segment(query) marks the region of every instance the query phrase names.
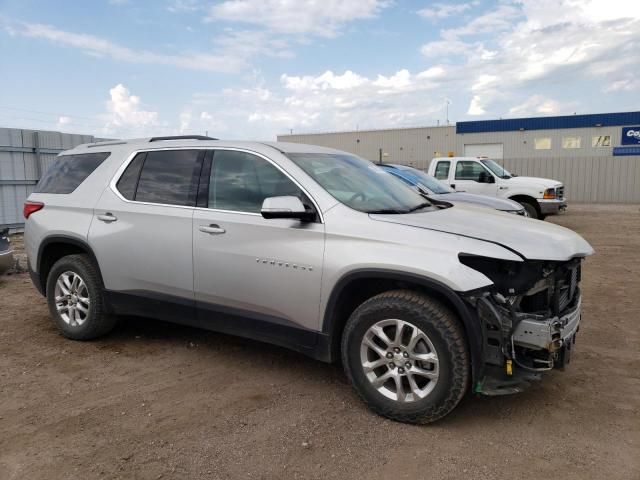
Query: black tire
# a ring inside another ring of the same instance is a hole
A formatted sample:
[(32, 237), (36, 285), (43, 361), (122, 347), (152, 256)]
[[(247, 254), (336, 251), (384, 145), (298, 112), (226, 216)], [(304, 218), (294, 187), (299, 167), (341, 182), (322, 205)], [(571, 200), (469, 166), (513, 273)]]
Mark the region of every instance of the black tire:
[[(58, 328), (65, 337), (75, 340), (90, 340), (105, 335), (113, 329), (116, 323), (116, 318), (108, 314), (105, 305), (102, 282), (97, 268), (87, 255), (79, 254), (74, 254), (62, 258), (55, 263), (49, 272), (47, 279), (46, 290), (47, 301), (50, 313)], [(71, 272), (80, 277), (86, 286), (90, 301), (87, 314), (82, 323), (73, 325), (64, 320), (56, 306), (55, 293), (56, 283), (59, 277), (66, 272)]]
[(537, 207), (533, 202), (527, 201), (520, 201), (519, 203), (521, 204), (527, 213), (529, 217), (530, 218), (543, 220), (544, 218), (539, 211)]
[[(470, 379), (470, 362), (464, 330), (457, 318), (445, 305), (425, 294), (407, 290), (395, 290), (380, 294), (366, 301), (355, 310), (346, 324), (341, 343), (342, 360), (346, 374), (361, 399), (375, 412), (385, 417), (402, 422), (421, 424), (431, 423), (445, 416), (453, 410), (466, 393)], [(421, 330), (429, 337), (438, 357), (439, 367), (439, 376), (432, 391), (423, 398), (410, 402), (401, 402), (386, 397), (375, 388), (366, 376), (361, 360), (360, 353), (361, 343), (365, 334), (371, 326), (384, 319), (398, 319), (408, 322)]]

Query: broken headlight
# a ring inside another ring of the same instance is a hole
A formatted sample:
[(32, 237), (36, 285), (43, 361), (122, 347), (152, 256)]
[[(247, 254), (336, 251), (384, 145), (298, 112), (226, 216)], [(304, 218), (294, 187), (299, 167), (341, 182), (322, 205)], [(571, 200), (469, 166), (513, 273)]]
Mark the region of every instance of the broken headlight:
[(518, 295), (526, 292), (541, 278), (545, 276), (545, 272), (542, 262), (528, 261), (521, 262), (498, 259), (462, 253), (459, 256), (459, 261), (466, 266), (475, 270), (481, 273), (490, 279), (494, 284), (496, 291), (504, 295)]

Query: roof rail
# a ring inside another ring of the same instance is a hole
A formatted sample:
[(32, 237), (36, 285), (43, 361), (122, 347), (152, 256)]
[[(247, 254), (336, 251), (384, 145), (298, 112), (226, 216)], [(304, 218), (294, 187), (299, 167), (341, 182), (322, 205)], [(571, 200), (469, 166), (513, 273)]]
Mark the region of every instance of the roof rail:
[(219, 139), (201, 135), (182, 135), (180, 136), (168, 136), (154, 137), (150, 138), (149, 142), (163, 141), (168, 140), (186, 140), (190, 139), (193, 140), (217, 140)]
[(102, 141), (104, 142), (99, 142), (87, 144), (87, 148), (91, 148), (107, 146), (120, 145), (128, 143), (125, 141)]

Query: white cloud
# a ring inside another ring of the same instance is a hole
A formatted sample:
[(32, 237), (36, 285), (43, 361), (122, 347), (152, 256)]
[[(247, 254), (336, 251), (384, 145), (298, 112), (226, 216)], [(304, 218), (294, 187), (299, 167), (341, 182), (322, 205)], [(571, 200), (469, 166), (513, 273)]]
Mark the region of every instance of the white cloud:
[(191, 125), (191, 122), (192, 116), (191, 112), (182, 112), (179, 116), (179, 123), (180, 121), (179, 132), (182, 134), (186, 133), (189, 129)]
[(415, 75), (404, 68), (392, 74), (367, 77), (348, 70), (342, 73), (327, 71), (316, 76), (281, 75), (279, 88), (266, 89), (260, 81), (252, 88), (226, 89), (219, 93), (199, 94), (193, 97), (192, 108), (201, 111), (216, 107), (216, 118), (221, 124), (221, 131), (227, 132), (234, 137), (272, 139), (278, 134), (290, 129), (312, 131), (387, 127), (422, 124), (434, 124), (438, 118), (443, 116), (444, 97), (431, 94), (436, 88), (446, 82), (445, 67), (437, 65)]
[[(81, 34), (64, 31), (51, 26), (41, 24), (22, 23), (4, 27), (12, 35), (18, 35), (28, 37), (45, 39), (59, 45), (76, 48), (89, 55), (100, 57), (108, 57), (118, 61), (137, 64), (152, 64), (163, 65), (186, 69), (230, 73), (246, 68), (248, 57), (253, 54), (262, 53), (259, 49), (247, 47), (243, 56), (241, 50), (229, 48), (228, 53), (221, 55), (215, 55), (199, 52), (183, 52), (175, 54), (159, 53), (146, 50), (137, 50), (126, 47), (102, 38), (87, 34)], [(248, 41), (246, 37), (239, 40)]]
[(472, 93), (467, 113), (471, 115), (501, 115), (513, 110), (550, 114), (563, 109), (565, 104), (544, 103), (521, 108), (526, 103), (521, 94), (542, 83), (551, 85), (574, 83), (577, 77), (583, 80), (594, 79), (609, 83), (604, 92), (620, 91), (627, 88), (628, 80), (624, 73), (640, 69), (640, 9), (630, 8), (628, 2), (617, 0), (506, 0), (460, 27), (441, 30), (440, 38), (422, 46), (421, 51), (426, 58), (447, 61), (456, 60), (457, 64), (448, 67), (448, 75), (460, 90)]
[(262, 27), (274, 32), (290, 34), (311, 34), (326, 37), (336, 36), (344, 25), (352, 21), (374, 17), (391, 2), (387, 0), (330, 0), (301, 2), (296, 0), (227, 0), (209, 7), (208, 21), (215, 21), (222, 20), (236, 22), (248, 23)]
[(473, 2), (471, 3), (451, 4), (437, 3), (430, 7), (422, 9), (417, 12), (420, 16), (433, 20), (436, 19), (440, 19), (460, 14), (470, 9), (472, 6), (477, 4), (477, 2)]
[(294, 56), (286, 40), (263, 31), (247, 30), (235, 30), (229, 29), (214, 39), (216, 50), (224, 52), (224, 56), (228, 58), (249, 59), (258, 56), (268, 57), (289, 58)]
[(208, 112), (204, 111), (200, 113), (200, 119), (203, 120), (208, 121), (213, 119), (213, 118)]
[(154, 128), (161, 126), (158, 117), (158, 112), (142, 109), (139, 97), (131, 94), (129, 90), (121, 83), (109, 90), (110, 98), (106, 105), (108, 113), (102, 117), (106, 120), (104, 131), (106, 133), (127, 136), (140, 135), (141, 132), (153, 131)]
[(550, 115), (566, 114), (571, 112), (575, 106), (571, 104), (564, 104), (554, 99), (545, 97), (537, 94), (532, 96), (524, 102), (509, 109), (509, 116)]
[(609, 84), (604, 88), (604, 92), (608, 93), (611, 92), (628, 91), (632, 91), (637, 90), (636, 84), (637, 80), (631, 75), (629, 75), (624, 78), (614, 81)]
[(486, 113), (483, 104), (481, 97), (477, 95), (474, 95), (471, 100), (467, 113), (469, 115), (482, 115)]
[(67, 128), (72, 123), (72, 119), (68, 116), (59, 116), (58, 119), (56, 126), (56, 130), (60, 130), (61, 131)]

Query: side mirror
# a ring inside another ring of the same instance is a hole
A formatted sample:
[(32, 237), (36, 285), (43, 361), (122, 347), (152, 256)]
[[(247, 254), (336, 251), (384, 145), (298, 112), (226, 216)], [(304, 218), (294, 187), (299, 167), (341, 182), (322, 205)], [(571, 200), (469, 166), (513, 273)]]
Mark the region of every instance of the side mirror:
[(261, 210), (262, 218), (269, 219), (297, 219), (301, 221), (312, 221), (315, 217), (315, 212), (307, 211), (299, 198), (294, 196), (277, 196), (275, 197), (269, 197), (264, 199)]
[(480, 183), (495, 183), (495, 178), (491, 175), (486, 172), (487, 171), (483, 171), (479, 173), (479, 176), (477, 181)]

